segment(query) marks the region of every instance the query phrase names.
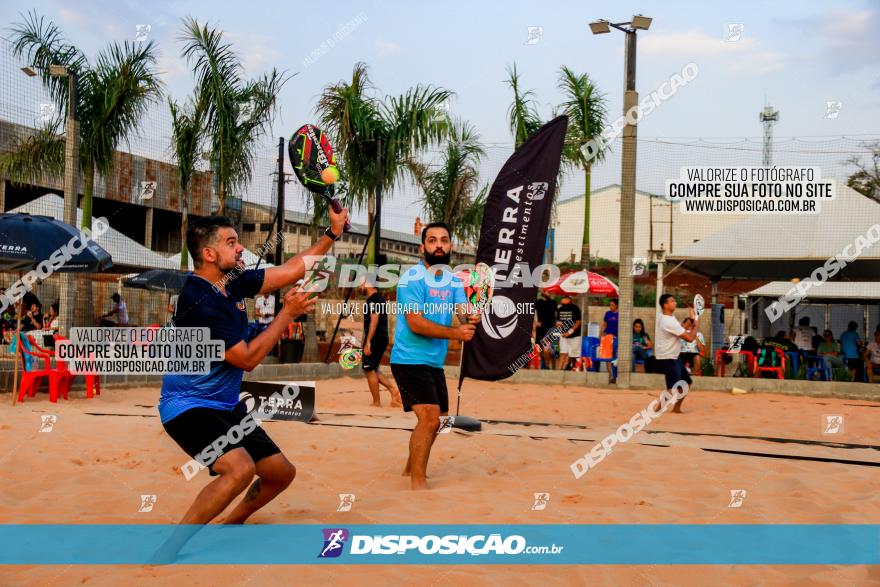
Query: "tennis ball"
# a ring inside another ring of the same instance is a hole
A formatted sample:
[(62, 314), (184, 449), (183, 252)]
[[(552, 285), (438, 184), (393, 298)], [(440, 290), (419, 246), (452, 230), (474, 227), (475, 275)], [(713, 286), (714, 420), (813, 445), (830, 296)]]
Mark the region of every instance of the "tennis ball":
[(335, 166), (330, 166), (321, 171), (321, 178), (324, 183), (329, 185), (334, 183), (338, 180), (340, 176), (338, 168)]

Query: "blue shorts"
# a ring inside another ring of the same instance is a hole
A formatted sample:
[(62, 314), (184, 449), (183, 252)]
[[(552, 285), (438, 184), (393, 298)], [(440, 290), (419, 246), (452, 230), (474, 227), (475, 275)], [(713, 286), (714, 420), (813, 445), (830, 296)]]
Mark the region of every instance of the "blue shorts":
[(663, 373), (665, 377), (666, 389), (670, 390), (674, 388), (675, 384), (680, 381), (684, 381), (689, 387), (693, 382), (683, 362), (679, 357), (675, 359), (656, 359), (655, 364), (656, 372)]

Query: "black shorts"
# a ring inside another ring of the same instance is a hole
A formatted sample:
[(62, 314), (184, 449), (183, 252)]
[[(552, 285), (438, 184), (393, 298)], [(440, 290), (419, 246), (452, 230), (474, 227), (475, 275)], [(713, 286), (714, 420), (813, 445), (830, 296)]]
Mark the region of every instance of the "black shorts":
[(855, 369), (857, 370), (862, 368), (864, 364), (862, 359), (858, 358), (845, 358), (844, 361), (847, 367), (851, 369)]
[(412, 406), (419, 404), (429, 404), (438, 405), (442, 414), (448, 413), (448, 393), (444, 370), (440, 368), (421, 365), (391, 364), (391, 371), (398, 386), (404, 407), (404, 411), (412, 411)]
[[(170, 437), (191, 457), (197, 460), (196, 456), (220, 438), (226, 436), (231, 428), (240, 424), (247, 414), (243, 404), (239, 404), (232, 410), (221, 410), (209, 408), (193, 408), (162, 424)], [(265, 458), (282, 452), (260, 425), (236, 442), (230, 442), (220, 449), (220, 454), (214, 460), (236, 448), (244, 448), (255, 463)], [(211, 466), (207, 467), (211, 475), (217, 475)], [(234, 434), (234, 438), (240, 435)]]
[(699, 355), (699, 353), (695, 353), (687, 352), (689, 353), (682, 352), (679, 356), (680, 359), (684, 364), (693, 368), (694, 362), (695, 357)]
[[(546, 336), (550, 332), (551, 328), (549, 327), (541, 327), (536, 329), (536, 334), (535, 338), (536, 344), (540, 344), (540, 343)], [(550, 342), (548, 339), (548, 343)]]
[(682, 360), (678, 358), (676, 359), (656, 359), (655, 364), (656, 372), (665, 374), (666, 389), (673, 389), (676, 383), (680, 381), (686, 382), (689, 386), (693, 383)]
[(370, 341), (371, 353), (369, 356), (364, 353), (362, 360), (362, 369), (365, 371), (378, 370), (385, 352), (386, 352), (388, 345), (388, 339), (376, 339), (375, 337)]

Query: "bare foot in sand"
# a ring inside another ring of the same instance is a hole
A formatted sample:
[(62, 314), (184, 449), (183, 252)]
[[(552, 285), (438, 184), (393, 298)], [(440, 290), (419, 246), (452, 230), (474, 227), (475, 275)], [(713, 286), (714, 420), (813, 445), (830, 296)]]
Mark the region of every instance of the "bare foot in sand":
[(416, 481), (414, 478), (411, 482), (411, 490), (425, 490), (429, 489), (428, 485), (426, 480), (422, 480)]
[(372, 402), (370, 405), (370, 406), (375, 407), (382, 407), (382, 406), (381, 402)]

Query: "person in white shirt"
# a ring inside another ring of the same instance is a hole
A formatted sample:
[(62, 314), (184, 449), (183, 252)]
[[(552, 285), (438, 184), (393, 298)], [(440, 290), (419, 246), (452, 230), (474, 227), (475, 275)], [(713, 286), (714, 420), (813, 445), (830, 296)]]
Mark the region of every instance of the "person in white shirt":
[(170, 296), (167, 308), (168, 316), (166, 321), (167, 325), (173, 327), (173, 316), (175, 315), (176, 311), (177, 302), (180, 294), (175, 294)]
[(275, 297), (271, 294), (258, 295), (255, 299), (255, 314), (258, 325), (257, 334), (261, 332), (271, 324), (275, 316)]
[[(666, 388), (670, 394), (676, 395), (675, 387), (684, 381), (687, 390), (692, 383), (691, 378), (680, 356), (681, 348), (680, 339), (690, 343), (697, 339), (697, 335), (699, 328), (699, 321), (692, 307), (690, 311), (691, 328), (687, 329), (673, 316), (677, 305), (675, 298), (670, 294), (663, 294), (660, 298), (660, 307), (661, 313), (657, 323), (655, 341), (655, 348), (656, 368), (665, 375)], [(672, 411), (680, 414), (683, 397), (675, 403)]]
[(799, 321), (799, 325), (792, 330), (790, 337), (792, 341), (801, 351), (815, 354), (815, 350), (813, 342), (813, 338), (814, 334), (813, 330), (810, 326), (810, 317), (802, 317)]
[[(121, 297), (118, 293), (114, 293), (111, 297), (113, 304), (113, 309), (100, 317), (99, 322), (100, 326), (127, 326), (129, 323), (129, 318), (125, 301)], [(107, 319), (116, 314), (116, 322)]]
[[(679, 338), (680, 348), (680, 353), (679, 357), (691, 373), (701, 374), (701, 360), (706, 351), (705, 340), (701, 332), (697, 332), (695, 340), (689, 342)], [(681, 323), (686, 330), (693, 329), (693, 320), (687, 318)]]
[(874, 340), (868, 344), (864, 355), (868, 371), (868, 381), (871, 382), (874, 375), (876, 374), (880, 374), (880, 328), (874, 334)]

